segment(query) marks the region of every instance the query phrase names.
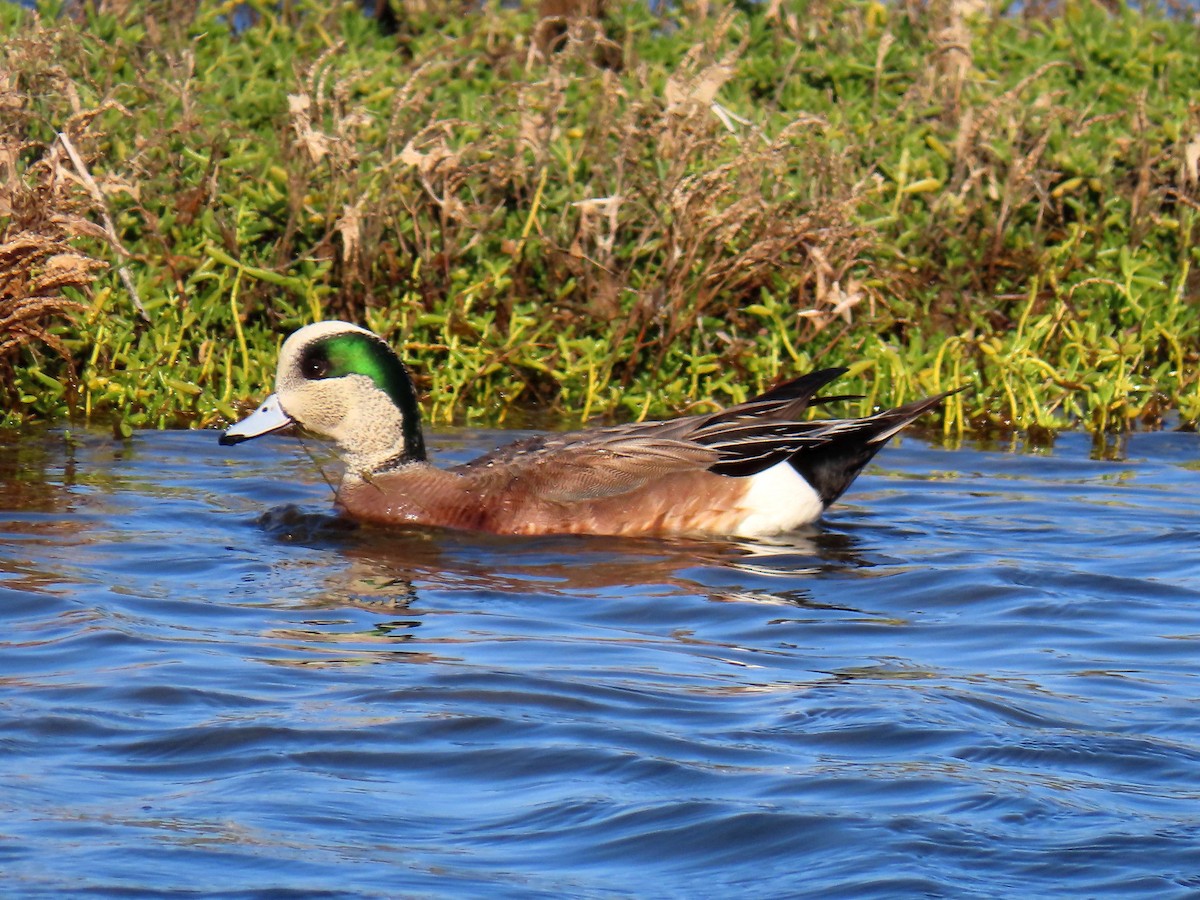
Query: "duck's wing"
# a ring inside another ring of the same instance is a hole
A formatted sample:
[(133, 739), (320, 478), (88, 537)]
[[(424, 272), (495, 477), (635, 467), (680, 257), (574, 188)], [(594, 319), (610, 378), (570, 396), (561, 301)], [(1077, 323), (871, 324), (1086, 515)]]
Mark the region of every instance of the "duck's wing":
[(638, 490), (664, 478), (690, 473), (702, 479), (714, 476), (747, 477), (787, 461), (831, 503), (891, 436), (946, 397), (946, 393), (862, 419), (796, 421), (786, 418), (826, 399), (815, 396), (822, 386), (846, 370), (827, 369), (793, 380), (747, 402), (721, 412), (660, 422), (640, 423), (537, 437), (513, 444), (452, 470), (471, 481), (480, 494), (519, 490), (551, 502), (568, 503), (618, 496)]
[(703, 473), (719, 460), (719, 451), (688, 441), (659, 436), (656, 429), (623, 427), (540, 437), (512, 445), (452, 470), (475, 483), (473, 487), (483, 493), (516, 490), (529, 493), (549, 502), (570, 503), (617, 496), (637, 490), (668, 476), (686, 473)]
[(811, 404), (846, 398), (817, 398), (819, 389), (845, 372), (844, 368), (827, 368), (796, 378), (738, 405), (717, 412), (663, 421), (627, 424), (568, 433), (544, 435), (509, 445), (453, 470), (472, 480), (479, 491), (524, 490), (551, 502), (567, 503), (623, 495), (671, 475), (711, 472), (720, 475), (742, 476), (756, 473), (812, 444), (823, 423), (793, 421)]
[[(740, 416), (716, 415), (689, 432), (689, 439), (718, 450), (721, 458), (711, 469), (718, 474), (737, 476), (751, 475), (786, 460), (814, 486), (828, 503), (841, 494), (857, 474), (888, 440), (923, 414), (941, 404), (946, 397), (966, 389), (958, 388), (862, 418), (812, 420), (800, 422), (776, 418), (781, 414), (772, 407), (752, 418), (744, 412), (763, 400), (789, 402), (775, 392), (795, 391), (799, 402), (806, 406), (853, 397), (815, 397), (815, 392), (824, 382), (815, 386), (798, 384), (811, 376), (806, 376), (727, 412)], [(812, 375), (825, 380), (843, 370), (825, 370)], [(784, 407), (785, 412), (793, 412), (795, 407)]]
[(742, 418), (755, 418), (795, 422), (810, 406), (844, 400), (858, 399), (857, 395), (845, 395), (818, 397), (817, 392), (828, 383), (846, 373), (848, 369), (840, 366), (815, 371), (783, 383), (743, 403), (703, 417), (697, 417), (707, 424)]
[(684, 474), (738, 476), (754, 474), (819, 441), (817, 436), (827, 423), (780, 421), (771, 415), (798, 401), (808, 403), (818, 386), (804, 387), (805, 398), (795, 394), (757, 399), (725, 412), (658, 422), (628, 424), (571, 433), (544, 435), (510, 445), (453, 470), (475, 482), (473, 487), (482, 493), (500, 490), (522, 490), (549, 501), (566, 503), (611, 497), (635, 491), (663, 478)]

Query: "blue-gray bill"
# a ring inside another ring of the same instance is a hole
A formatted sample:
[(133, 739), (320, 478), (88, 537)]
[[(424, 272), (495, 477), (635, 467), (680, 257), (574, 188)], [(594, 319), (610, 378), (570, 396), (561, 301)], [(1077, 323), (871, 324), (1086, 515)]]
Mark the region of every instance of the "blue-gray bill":
[(283, 411), (275, 394), (270, 394), (257, 410), (222, 433), (219, 439), (219, 445), (234, 445), (281, 429), (293, 424), (293, 420)]

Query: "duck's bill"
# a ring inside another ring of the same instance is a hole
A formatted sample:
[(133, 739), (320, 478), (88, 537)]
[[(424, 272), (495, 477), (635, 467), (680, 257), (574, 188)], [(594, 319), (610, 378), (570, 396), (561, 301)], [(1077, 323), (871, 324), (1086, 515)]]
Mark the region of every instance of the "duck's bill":
[(275, 394), (271, 394), (257, 410), (222, 433), (219, 439), (219, 445), (234, 445), (281, 429), (293, 424), (293, 420), (282, 410)]

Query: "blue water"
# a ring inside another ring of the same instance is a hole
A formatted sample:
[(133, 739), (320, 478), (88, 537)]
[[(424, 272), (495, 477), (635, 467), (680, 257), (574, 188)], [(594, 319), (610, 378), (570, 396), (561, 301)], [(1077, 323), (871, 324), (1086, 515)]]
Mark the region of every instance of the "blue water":
[[(330, 517), (330, 491), (298, 440), (279, 437), (221, 449), (212, 433), (142, 433), (123, 443), (96, 432), (0, 437), (0, 864), (6, 896), (155, 896), (184, 891), (227, 896), (798, 897), (1197, 896), (1200, 874), (1200, 436), (1181, 433), (1139, 434), (1098, 460), (1086, 435), (1060, 435), (1052, 450), (942, 449), (911, 437), (886, 450), (821, 526), (777, 543), (673, 542), (564, 537), (532, 539), (348, 529)], [(442, 460), (464, 460), (506, 436), (461, 430), (433, 436)]]

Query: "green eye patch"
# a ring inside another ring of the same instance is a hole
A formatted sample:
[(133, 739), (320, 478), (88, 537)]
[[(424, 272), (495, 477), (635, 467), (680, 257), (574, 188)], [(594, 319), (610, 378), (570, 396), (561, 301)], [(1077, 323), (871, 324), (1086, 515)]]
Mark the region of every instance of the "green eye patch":
[(407, 459), (422, 459), (426, 457), (420, 426), (420, 414), (414, 387), (406, 369), (388, 345), (373, 335), (357, 333), (344, 333), (315, 342), (304, 350), (300, 360), (300, 369), (305, 378), (319, 380), (356, 374), (370, 378), (377, 388), (387, 394), (403, 415)]

